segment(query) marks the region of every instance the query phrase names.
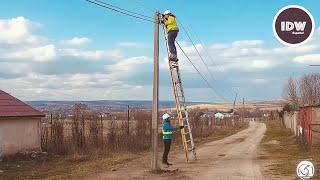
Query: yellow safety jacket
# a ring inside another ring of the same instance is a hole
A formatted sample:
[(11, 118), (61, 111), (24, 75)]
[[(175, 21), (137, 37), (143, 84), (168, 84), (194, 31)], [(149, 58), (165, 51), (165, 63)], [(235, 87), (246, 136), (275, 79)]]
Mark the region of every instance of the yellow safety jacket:
[(166, 18), (165, 19), (164, 24), (167, 32), (171, 31), (172, 30), (179, 30), (176, 20), (175, 16), (171, 15), (170, 15)]

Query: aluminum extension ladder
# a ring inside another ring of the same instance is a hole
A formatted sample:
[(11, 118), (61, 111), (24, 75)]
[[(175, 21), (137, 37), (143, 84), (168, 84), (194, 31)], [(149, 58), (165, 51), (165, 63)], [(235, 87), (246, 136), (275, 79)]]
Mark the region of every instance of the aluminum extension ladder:
[[(185, 99), (182, 82), (180, 73), (179, 68), (179, 64), (178, 62), (170, 61), (169, 59), (169, 65), (170, 73), (172, 84), (175, 100), (176, 106), (176, 111), (179, 125), (183, 125), (185, 126), (181, 131), (181, 135), (184, 149), (186, 158), (187, 163), (191, 158), (189, 153), (192, 152), (193, 158), (195, 160), (197, 159), (196, 154), (196, 150), (193, 138), (190, 124), (189, 117), (186, 104)], [(169, 58), (169, 52), (167, 38), (167, 34), (164, 28), (164, 32), (167, 50), (168, 56), (168, 60)]]

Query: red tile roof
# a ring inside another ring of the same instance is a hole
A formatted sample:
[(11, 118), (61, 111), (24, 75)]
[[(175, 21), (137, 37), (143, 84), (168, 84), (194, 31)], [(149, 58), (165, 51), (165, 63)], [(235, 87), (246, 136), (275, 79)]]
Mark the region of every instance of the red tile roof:
[(1, 90), (0, 91), (0, 118), (3, 117), (44, 117), (45, 115), (39, 111), (30, 106), (16, 98)]

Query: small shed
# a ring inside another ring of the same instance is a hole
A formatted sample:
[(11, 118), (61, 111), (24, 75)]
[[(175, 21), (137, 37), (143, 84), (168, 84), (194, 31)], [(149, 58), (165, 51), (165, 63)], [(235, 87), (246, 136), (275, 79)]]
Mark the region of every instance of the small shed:
[(46, 116), (44, 114), (23, 102), (7, 93), (1, 90), (0, 91), (0, 156), (9, 155), (17, 153), (23, 151), (41, 151), (41, 118)]

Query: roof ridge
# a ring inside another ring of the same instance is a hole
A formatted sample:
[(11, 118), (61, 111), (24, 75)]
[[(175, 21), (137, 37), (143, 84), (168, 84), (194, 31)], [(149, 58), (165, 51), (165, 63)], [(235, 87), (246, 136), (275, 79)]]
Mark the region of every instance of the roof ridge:
[[(21, 117), (26, 116), (30, 117), (33, 116), (40, 117), (44, 117), (45, 115), (41, 112), (30, 105), (2, 90), (0, 90), (0, 102), (3, 100), (7, 101), (9, 102), (4, 102), (9, 104), (2, 105), (0, 104), (0, 107), (6, 107), (5, 110), (1, 108), (0, 109), (0, 117)], [(4, 99), (3, 97), (8, 97)], [(10, 105), (10, 102), (11, 103), (13, 104)]]

